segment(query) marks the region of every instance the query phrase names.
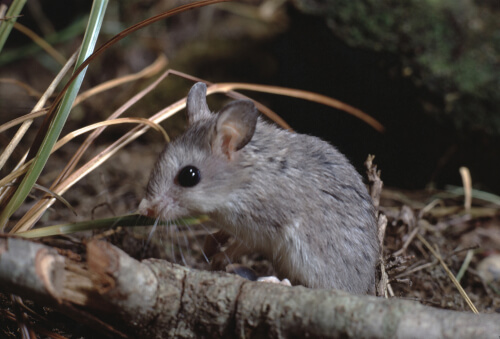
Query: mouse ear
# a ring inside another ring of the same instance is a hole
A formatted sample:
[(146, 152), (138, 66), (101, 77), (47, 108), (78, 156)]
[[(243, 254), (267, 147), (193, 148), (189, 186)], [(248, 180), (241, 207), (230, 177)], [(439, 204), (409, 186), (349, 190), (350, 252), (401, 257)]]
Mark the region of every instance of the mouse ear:
[(207, 88), (205, 84), (201, 82), (194, 84), (188, 94), (186, 103), (187, 113), (189, 125), (190, 125), (202, 119), (210, 116), (211, 114), (206, 101), (206, 92)]
[(258, 116), (258, 112), (252, 101), (246, 100), (239, 100), (230, 103), (221, 110), (218, 115), (215, 133), (212, 140), (212, 149), (214, 152), (221, 153), (231, 159), (233, 153), (244, 147), (251, 139), (255, 131)]

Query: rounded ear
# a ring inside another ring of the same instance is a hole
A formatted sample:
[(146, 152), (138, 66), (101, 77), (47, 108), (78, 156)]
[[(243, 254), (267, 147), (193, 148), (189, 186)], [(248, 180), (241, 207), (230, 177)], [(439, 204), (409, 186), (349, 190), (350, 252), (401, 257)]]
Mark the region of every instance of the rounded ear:
[(215, 132), (212, 141), (212, 151), (223, 154), (230, 160), (234, 153), (244, 147), (250, 141), (254, 134), (258, 117), (258, 112), (252, 101), (246, 100), (237, 100), (226, 105), (218, 114)]
[(194, 84), (188, 94), (186, 104), (189, 126), (195, 122), (207, 117), (211, 114), (206, 101), (206, 92), (207, 88), (205, 84), (201, 82), (197, 82), (199, 83)]

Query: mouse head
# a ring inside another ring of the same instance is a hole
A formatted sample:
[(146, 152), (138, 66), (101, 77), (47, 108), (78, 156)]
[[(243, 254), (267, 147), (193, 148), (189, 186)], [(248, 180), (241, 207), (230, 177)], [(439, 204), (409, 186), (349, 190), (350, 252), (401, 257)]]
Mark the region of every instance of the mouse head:
[(206, 97), (206, 84), (198, 83), (192, 87), (187, 98), (188, 129), (178, 138), (166, 146), (156, 163), (151, 174), (146, 195), (139, 207), (139, 213), (152, 217), (158, 217), (163, 220), (204, 213), (211, 213), (222, 207), (229, 197), (245, 180), (238, 172), (238, 164), (241, 151), (253, 137), (258, 117), (258, 111), (250, 100), (240, 100), (234, 101), (223, 107), (219, 114), (212, 114), (207, 106)]

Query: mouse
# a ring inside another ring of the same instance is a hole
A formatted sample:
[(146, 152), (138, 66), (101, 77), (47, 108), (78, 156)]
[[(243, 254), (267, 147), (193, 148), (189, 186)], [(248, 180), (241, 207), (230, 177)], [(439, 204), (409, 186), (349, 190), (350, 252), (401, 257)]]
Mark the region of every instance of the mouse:
[(152, 169), (144, 198), (139, 205), (139, 214), (163, 220), (172, 220), (188, 216), (207, 215), (220, 230), (216, 236), (220, 239), (235, 238), (225, 251), (212, 255), (212, 267), (220, 267), (246, 254), (257, 252), (269, 260), (280, 279), (289, 279), (293, 285), (301, 285), (312, 288), (339, 289), (354, 294), (373, 294), (375, 289), (375, 268), (379, 253), (376, 214), (371, 198), (361, 176), (345, 156), (329, 143), (313, 136), (288, 131), (264, 120), (251, 100), (236, 100), (227, 104), (217, 113), (211, 113), (206, 100), (206, 84), (198, 82), (189, 90), (186, 103), (188, 126), (184, 133), (165, 146)]

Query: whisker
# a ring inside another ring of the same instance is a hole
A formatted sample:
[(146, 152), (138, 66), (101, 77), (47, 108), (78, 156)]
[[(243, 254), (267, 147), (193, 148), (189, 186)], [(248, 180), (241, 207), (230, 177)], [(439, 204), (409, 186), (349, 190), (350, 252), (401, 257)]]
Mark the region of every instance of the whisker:
[(178, 246), (179, 244), (179, 250), (181, 257), (182, 263), (183, 261), (184, 266), (188, 266), (183, 252), (182, 247), (180, 244), (179, 237), (178, 229), (176, 224), (174, 224), (175, 228), (175, 230)]
[(146, 241), (143, 245), (142, 249), (141, 258), (145, 258), (148, 247), (149, 246), (153, 235), (156, 231), (158, 225), (160, 221), (160, 219), (158, 218), (156, 218), (152, 228), (149, 233)]
[(189, 242), (187, 238), (186, 233), (183, 231), (179, 233), (183, 234), (182, 235), (184, 239), (184, 244), (185, 242), (186, 249), (189, 249)]
[[(210, 261), (206, 255), (204, 251), (203, 246), (200, 246), (200, 244), (195, 234), (193, 237), (196, 244), (201, 250), (202, 254), (208, 264)], [(194, 233), (192, 229), (189, 225), (188, 223), (184, 222), (184, 225), (193, 235)]]
[(168, 227), (168, 231), (169, 235), (168, 235), (171, 241), (171, 245), (172, 257), (173, 262), (177, 264), (177, 260), (175, 252), (174, 236), (173, 231), (174, 224), (170, 221), (169, 220)]
[(149, 245), (153, 235), (155, 232), (159, 223), (159, 218), (156, 218), (155, 223), (154, 223), (152, 228), (149, 233), (148, 237), (146, 241), (146, 246), (148, 246)]
[[(205, 224), (201, 223), (199, 225), (206, 231), (207, 235), (208, 236), (209, 236), (217, 242), (220, 247), (222, 246), (213, 234), (215, 232), (211, 232)], [(228, 264), (233, 264), (232, 260), (229, 257), (226, 252), (221, 250), (220, 253), (223, 253)], [(204, 252), (203, 247), (202, 246), (202, 252), (208, 263), (211, 261), (207, 258), (207, 257)]]
[[(158, 230), (159, 243), (162, 247), (166, 247), (164, 245), (164, 238), (165, 234), (164, 233), (164, 229), (162, 228)], [(161, 226), (168, 227), (168, 225), (167, 225), (163, 225)]]

